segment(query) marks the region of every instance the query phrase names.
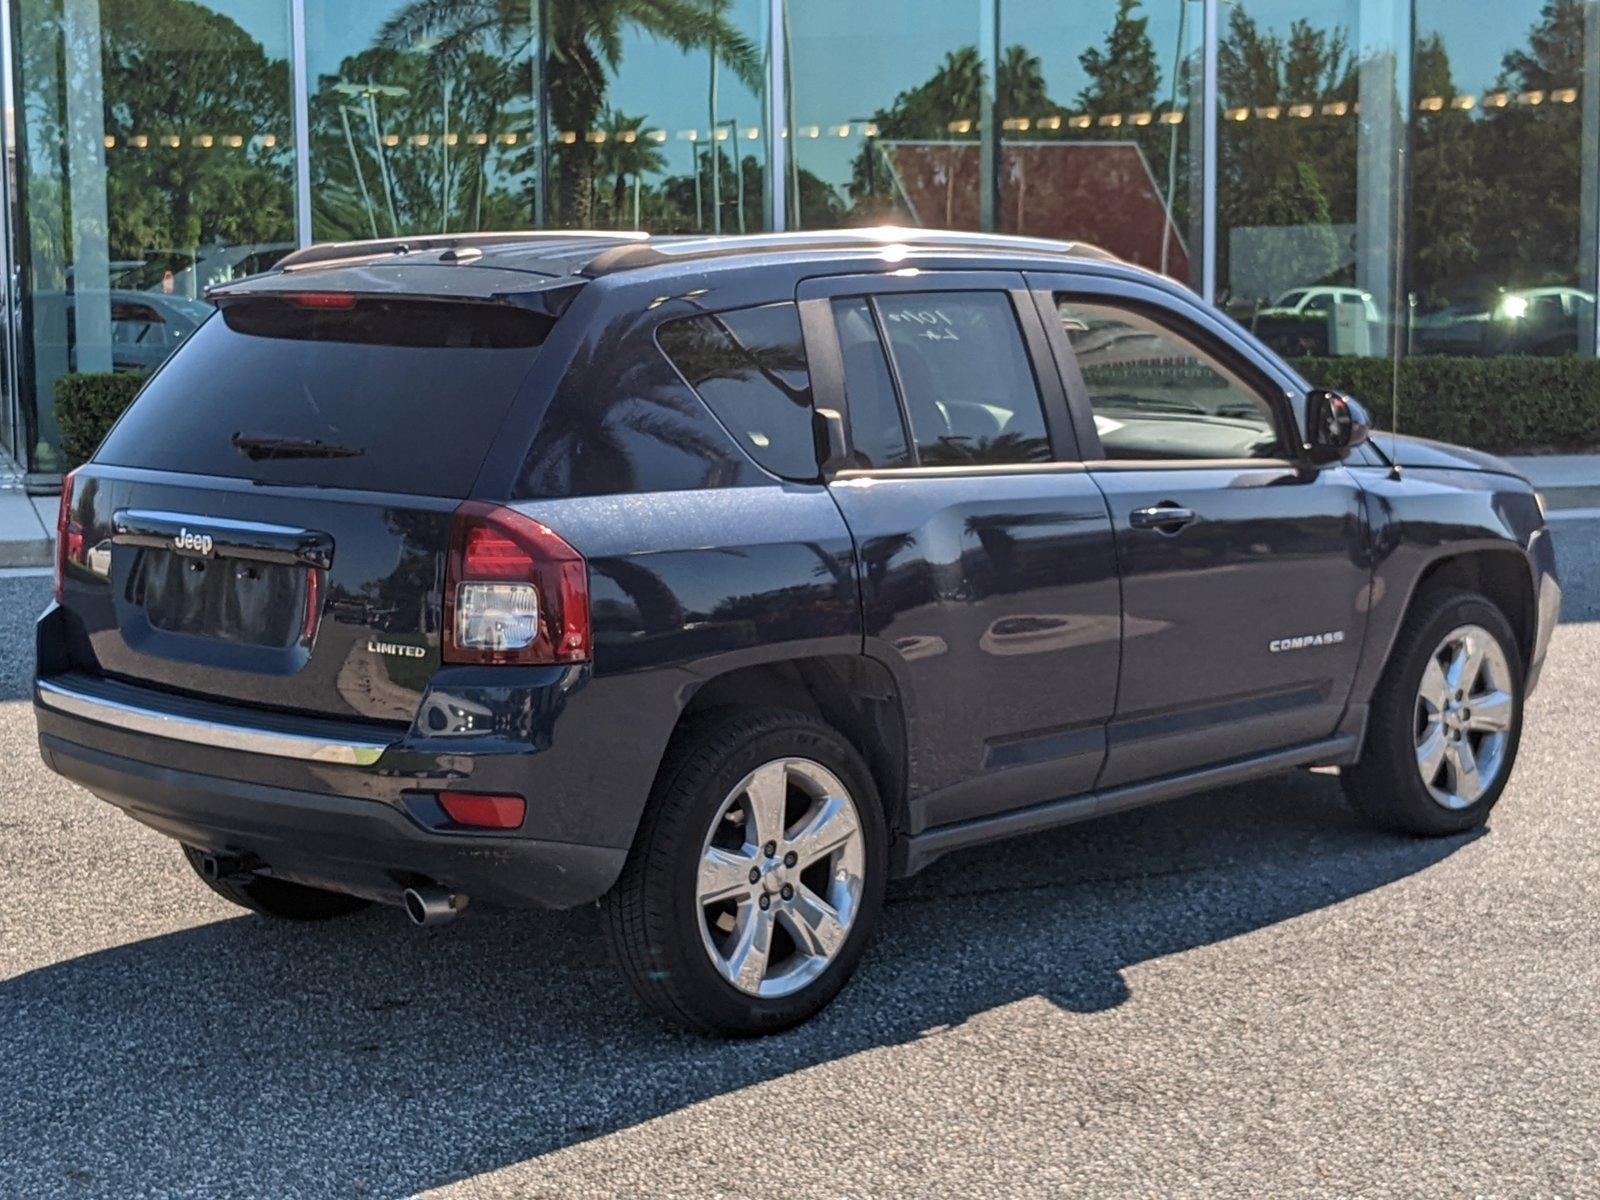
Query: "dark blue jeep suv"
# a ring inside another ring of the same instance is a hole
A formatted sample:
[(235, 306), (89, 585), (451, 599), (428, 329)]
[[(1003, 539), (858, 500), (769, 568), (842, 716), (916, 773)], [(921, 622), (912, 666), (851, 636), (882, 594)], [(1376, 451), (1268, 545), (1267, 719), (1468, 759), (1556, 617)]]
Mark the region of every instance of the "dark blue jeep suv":
[(1479, 826), (1505, 787), (1560, 596), (1536, 493), (1495, 458), (1369, 432), (1359, 403), (1314, 388), (1240, 328), (1183, 289), (1087, 246), (975, 235), (881, 230), (728, 239), (580, 233), (477, 235), (313, 247), (211, 295), (219, 308), (156, 374), (61, 497), (56, 601), (38, 621), (36, 704), (42, 753), (51, 767), (178, 842), (207, 885), (245, 907), (284, 918), (326, 918), (380, 900), (430, 924), (479, 904), (562, 907), (600, 900), (618, 962), (645, 1004), (665, 1019), (707, 1032), (755, 1035), (801, 1022), (837, 994), (862, 956), (889, 880), (950, 851), (1291, 768), (1337, 765), (1355, 809), (1378, 825), (1420, 836)]

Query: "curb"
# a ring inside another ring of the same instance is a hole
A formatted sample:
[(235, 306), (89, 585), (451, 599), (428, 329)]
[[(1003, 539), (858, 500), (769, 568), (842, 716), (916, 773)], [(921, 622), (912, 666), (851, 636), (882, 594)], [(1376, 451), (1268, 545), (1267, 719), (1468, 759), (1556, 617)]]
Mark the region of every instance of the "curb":
[(54, 559), (53, 537), (40, 539), (0, 541), (0, 569), (52, 567)]
[(1525, 477), (1543, 494), (1550, 496), (1572, 490), (1600, 489), (1600, 454), (1569, 454), (1565, 455), (1510, 455), (1504, 457), (1511, 467)]
[(0, 488), (0, 569), (47, 567), (54, 564), (54, 510), (57, 502), (54, 497), (32, 497), (20, 488)]
[(1543, 497), (1549, 512), (1600, 507), (1600, 486), (1575, 486), (1540, 489), (1540, 493)]

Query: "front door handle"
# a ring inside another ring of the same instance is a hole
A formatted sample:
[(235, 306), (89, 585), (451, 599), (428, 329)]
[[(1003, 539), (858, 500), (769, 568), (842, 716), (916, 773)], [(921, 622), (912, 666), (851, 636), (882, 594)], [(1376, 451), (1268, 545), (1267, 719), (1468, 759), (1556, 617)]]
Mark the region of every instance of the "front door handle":
[(1165, 502), (1154, 506), (1135, 510), (1130, 515), (1130, 526), (1139, 529), (1155, 529), (1164, 533), (1176, 533), (1196, 519), (1196, 514), (1190, 509), (1179, 506), (1171, 502)]

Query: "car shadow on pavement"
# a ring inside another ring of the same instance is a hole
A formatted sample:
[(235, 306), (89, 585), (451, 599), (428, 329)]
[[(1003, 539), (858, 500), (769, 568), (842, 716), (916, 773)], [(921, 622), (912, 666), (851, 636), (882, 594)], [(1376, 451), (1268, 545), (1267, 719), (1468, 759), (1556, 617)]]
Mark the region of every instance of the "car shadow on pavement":
[(6, 1129), (6, 1177), (72, 1195), (227, 1194), (400, 1196), (493, 1170), (717, 1096), (874, 1047), (906, 1042), (1023, 998), (1042, 997), (1071, 1012), (1103, 1011), (1129, 996), (1123, 968), (1247, 933), (1351, 898), (1428, 868), (1470, 840), (1415, 841), (1367, 832), (1346, 812), (1333, 778), (1302, 773), (952, 856), (893, 888), (879, 937), (851, 988), (810, 1025), (760, 1043), (716, 1043), (659, 1029), (637, 1010), (606, 957), (593, 907), (560, 914), (477, 914), (444, 929), (414, 931), (393, 908), (309, 928), (239, 916), (59, 963), (0, 984), (0, 1128)]

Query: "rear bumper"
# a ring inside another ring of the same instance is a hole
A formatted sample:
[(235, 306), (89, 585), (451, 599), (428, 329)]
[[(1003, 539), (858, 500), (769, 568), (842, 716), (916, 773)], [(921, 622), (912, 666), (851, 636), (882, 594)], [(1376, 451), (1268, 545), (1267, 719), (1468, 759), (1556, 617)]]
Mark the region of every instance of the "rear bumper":
[[(252, 855), (276, 876), (394, 903), (408, 885), (435, 883), (485, 903), (518, 907), (571, 907), (600, 897), (619, 875), (628, 850), (541, 838), (432, 828), (423, 822), (438, 810), (424, 798), (454, 772), (439, 773), (437, 761), (390, 751), (373, 763), (354, 765), (289, 759), (270, 749), (196, 743), (193, 728), (173, 729), (178, 737), (163, 737), (116, 710), (96, 712), (93, 704), (106, 699), (70, 686), (42, 681), (35, 702), (41, 752), (48, 766), (161, 833), (204, 850)], [(88, 698), (75, 706), (63, 703), (63, 692)]]

